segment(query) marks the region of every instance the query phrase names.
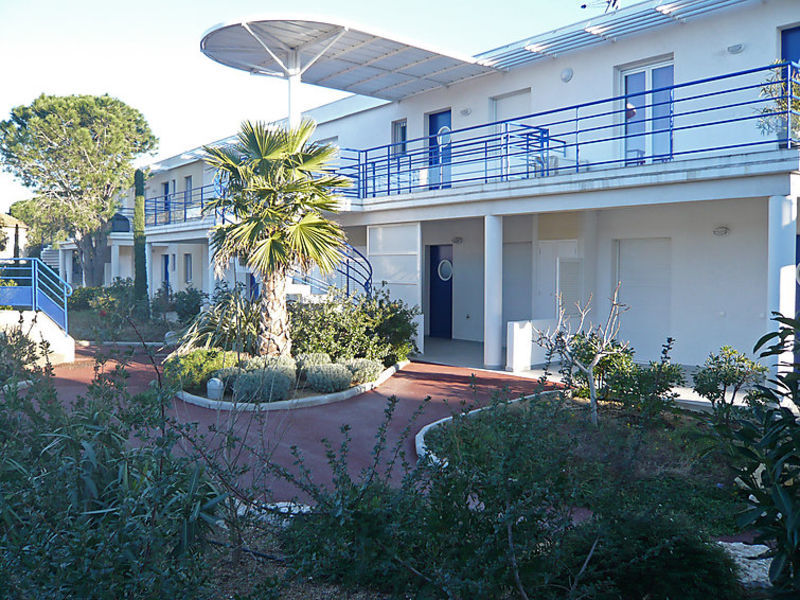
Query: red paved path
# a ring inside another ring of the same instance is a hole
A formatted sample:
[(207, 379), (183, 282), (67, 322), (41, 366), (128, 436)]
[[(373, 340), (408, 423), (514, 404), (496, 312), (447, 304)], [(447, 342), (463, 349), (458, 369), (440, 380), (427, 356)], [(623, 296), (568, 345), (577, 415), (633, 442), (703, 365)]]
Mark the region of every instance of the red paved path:
[[(264, 413), (259, 417), (252, 414), (239, 414), (232, 427), (252, 445), (270, 452), (274, 462), (293, 469), (290, 448), (295, 445), (302, 450), (307, 465), (317, 482), (330, 481), (331, 474), (321, 440), (327, 437), (337, 448), (342, 439), (340, 428), (347, 423), (351, 426), (350, 469), (353, 474), (370, 464), (377, 429), (383, 419), (387, 399), (394, 394), (399, 400), (387, 434), (390, 447), (399, 439), (413, 413), (428, 396), (432, 398), (424, 413), (413, 426), (404, 448), (410, 460), (417, 459), (413, 447), (413, 436), (426, 424), (458, 411), (462, 404), (484, 404), (497, 390), (506, 389), (513, 396), (534, 392), (539, 387), (537, 382), (500, 373), (476, 371), (470, 369), (420, 363), (412, 363), (378, 388), (348, 400), (324, 406)], [(85, 392), (87, 384), (93, 377), (93, 349), (80, 350), (77, 364), (55, 368), (56, 382), (61, 399), (68, 401)], [(223, 430), (230, 424), (231, 413), (201, 408), (176, 400), (171, 411), (178, 421), (186, 423), (197, 422), (199, 432), (208, 432), (211, 425)], [(130, 362), (128, 384), (132, 393), (145, 389), (154, 376), (153, 369), (144, 355), (136, 354)], [(289, 500), (298, 493), (294, 487), (284, 481), (271, 481), (276, 500)], [(253, 455), (243, 455), (243, 460), (254, 461)]]

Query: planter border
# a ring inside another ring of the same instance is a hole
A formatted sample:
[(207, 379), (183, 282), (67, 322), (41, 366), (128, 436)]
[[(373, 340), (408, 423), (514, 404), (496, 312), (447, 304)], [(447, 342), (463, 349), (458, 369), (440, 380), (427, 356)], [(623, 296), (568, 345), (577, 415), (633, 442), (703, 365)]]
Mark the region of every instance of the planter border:
[[(447, 461), (440, 458), (431, 451), (427, 446), (425, 440), (425, 436), (433, 429), (440, 427), (453, 419), (452, 415), (430, 423), (422, 427), (414, 437), (415, 449), (418, 460), (428, 458), (434, 465), (443, 467), (447, 465)], [(546, 398), (560, 393), (564, 393), (567, 390), (545, 390), (540, 392), (526, 395), (506, 402), (505, 404), (513, 404), (538, 398)], [(469, 411), (465, 416), (469, 417), (486, 410), (494, 408), (494, 404)]]
[(411, 362), (406, 360), (397, 363), (385, 369), (375, 381), (357, 385), (342, 391), (328, 394), (322, 394), (305, 398), (285, 400), (276, 402), (258, 403), (240, 403), (209, 399), (205, 397), (192, 394), (182, 390), (176, 393), (176, 397), (184, 402), (205, 408), (227, 411), (243, 411), (250, 412), (265, 411), (288, 410), (325, 405), (343, 401), (373, 389), (383, 383)]

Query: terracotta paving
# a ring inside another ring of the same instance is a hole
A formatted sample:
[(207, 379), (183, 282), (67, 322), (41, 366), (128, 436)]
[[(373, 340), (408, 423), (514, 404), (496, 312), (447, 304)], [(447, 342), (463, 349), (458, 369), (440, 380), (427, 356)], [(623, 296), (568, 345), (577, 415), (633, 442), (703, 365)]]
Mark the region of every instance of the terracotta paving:
[[(210, 447), (218, 447), (221, 437), (210, 432), (209, 428), (234, 431), (252, 447), (259, 448), (258, 456), (244, 451), (239, 459), (256, 465), (267, 453), (275, 463), (297, 472), (291, 452), (292, 445), (301, 450), (307, 467), (317, 483), (324, 483), (332, 480), (322, 441), (325, 437), (337, 448), (342, 440), (341, 426), (349, 425), (351, 438), (349, 462), (350, 473), (355, 474), (370, 464), (377, 430), (384, 418), (388, 398), (396, 395), (398, 402), (387, 432), (388, 443), (391, 448), (400, 438), (415, 410), (430, 396), (430, 401), (421, 416), (412, 426), (403, 448), (410, 461), (416, 460), (412, 437), (426, 424), (456, 412), (465, 405), (484, 405), (499, 389), (513, 397), (534, 392), (539, 387), (536, 381), (493, 372), (478, 371), (464, 368), (421, 363), (412, 363), (378, 388), (348, 400), (329, 405), (256, 414), (239, 412), (234, 422), (230, 413), (202, 408), (176, 400), (170, 413), (181, 423), (197, 423), (198, 431), (211, 437)], [(93, 376), (93, 349), (81, 349), (77, 364), (56, 368), (56, 382), (62, 399), (68, 401), (85, 392)], [(129, 390), (134, 393), (145, 389), (153, 378), (153, 370), (144, 354), (135, 354), (129, 363)], [(270, 484), (275, 500), (289, 500), (296, 496), (304, 500), (306, 496), (289, 483), (271, 478)]]

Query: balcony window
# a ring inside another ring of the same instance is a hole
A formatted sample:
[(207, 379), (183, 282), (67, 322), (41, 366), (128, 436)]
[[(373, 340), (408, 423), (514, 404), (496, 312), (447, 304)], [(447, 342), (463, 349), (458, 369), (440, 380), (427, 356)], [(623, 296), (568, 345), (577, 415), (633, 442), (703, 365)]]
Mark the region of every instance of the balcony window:
[(648, 158), (654, 161), (663, 161), (671, 159), (673, 150), (672, 120), (673, 114), (673, 90), (660, 88), (674, 86), (674, 66), (670, 64), (659, 64), (622, 72), (625, 101), (624, 111), (625, 165), (645, 164)]
[(184, 276), (186, 285), (192, 283), (192, 253), (184, 253)]
[(392, 121), (391, 137), (392, 149), (392, 154), (395, 156), (403, 156), (407, 154), (407, 119)]
[(192, 194), (193, 186), (192, 176), (185, 176), (184, 179), (184, 201), (188, 203), (191, 199)]

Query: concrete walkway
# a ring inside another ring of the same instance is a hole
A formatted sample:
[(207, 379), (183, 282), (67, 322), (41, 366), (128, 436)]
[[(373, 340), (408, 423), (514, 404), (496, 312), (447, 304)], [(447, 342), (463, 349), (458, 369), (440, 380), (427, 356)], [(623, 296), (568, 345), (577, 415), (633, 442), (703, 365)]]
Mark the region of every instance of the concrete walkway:
[[(351, 474), (355, 475), (370, 464), (377, 430), (383, 420), (388, 398), (397, 396), (397, 406), (387, 431), (389, 449), (394, 446), (408, 427), (413, 413), (430, 397), (423, 414), (411, 427), (401, 448), (410, 462), (416, 461), (412, 438), (424, 425), (461, 410), (463, 406), (484, 405), (498, 392), (514, 397), (535, 392), (540, 387), (536, 381), (499, 372), (488, 372), (467, 368), (418, 363), (412, 363), (377, 389), (331, 405), (265, 413), (232, 413), (202, 408), (176, 400), (170, 412), (179, 423), (197, 423), (197, 431), (206, 435), (210, 449), (219, 448), (224, 436), (212, 431), (232, 431), (246, 442), (243, 446), (257, 449), (256, 453), (242, 451), (238, 458), (242, 463), (257, 465), (269, 454), (271, 461), (297, 473), (290, 449), (295, 445), (302, 453), (315, 482), (325, 483), (331, 481), (331, 473), (321, 440), (325, 437), (338, 449), (343, 438), (341, 427), (349, 424), (351, 438), (349, 464)], [(81, 348), (77, 364), (55, 367), (56, 383), (61, 401), (72, 401), (80, 394), (84, 394), (94, 374), (94, 348)], [(145, 354), (137, 353), (130, 360), (128, 368), (128, 386), (131, 393), (145, 390), (155, 375)], [(307, 497), (285, 481), (270, 478), (269, 483), (276, 500), (289, 500), (296, 496), (305, 501)]]

